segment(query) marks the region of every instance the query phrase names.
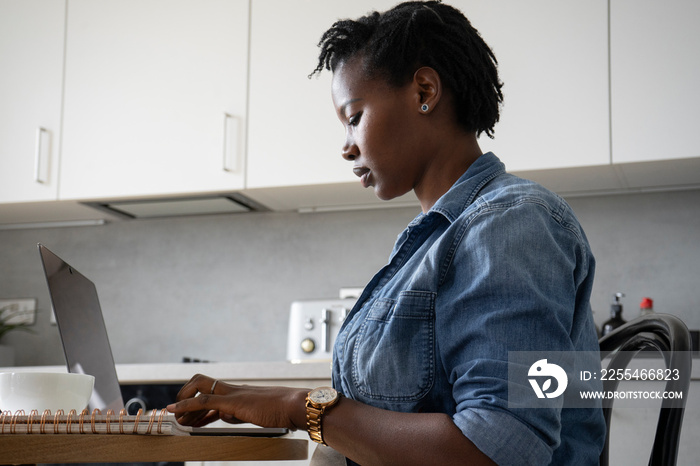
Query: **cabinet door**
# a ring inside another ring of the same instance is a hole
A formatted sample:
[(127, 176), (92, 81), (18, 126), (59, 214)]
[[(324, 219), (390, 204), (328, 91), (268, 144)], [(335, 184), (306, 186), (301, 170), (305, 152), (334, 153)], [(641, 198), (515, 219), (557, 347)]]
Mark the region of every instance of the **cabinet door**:
[(237, 189), (243, 187), (248, 35), (248, 0), (70, 0), (67, 24), (65, 103), (60, 199), (108, 198), (199, 193)]
[(63, 64), (65, 14), (65, 1), (45, 0), (3, 0), (0, 4), (0, 86), (0, 203), (53, 200), (57, 198), (58, 151), (60, 135), (61, 95)]
[(326, 71), (311, 79), (307, 77), (316, 67), (319, 50), (316, 46), (324, 32), (338, 19), (355, 18), (375, 9), (384, 10), (397, 3), (393, 0), (361, 0), (353, 2), (341, 2), (322, 0), (293, 1), (285, 0), (252, 0), (251, 18), (250, 104), (248, 146), (248, 169), (247, 188), (287, 186), (316, 185), (329, 183), (358, 182), (351, 165), (341, 157), (341, 149), (344, 142), (344, 128), (336, 116), (331, 97), (331, 74)]
[(499, 73), (503, 84), (504, 102), (493, 140), (481, 135), (480, 144), (483, 151), (493, 151), (505, 164), (509, 171), (533, 170), (610, 164), (608, 61), (607, 0), (503, 0), (455, 0), (451, 3), (462, 10), (492, 49), (499, 63)]
[(610, 8), (611, 38), (611, 77), (612, 145), (613, 162), (618, 163), (695, 157), (700, 157), (700, 93), (696, 90), (700, 79), (700, 30), (697, 25), (700, 14), (700, 3), (696, 0), (612, 0)]
[[(483, 136), (480, 141), (484, 151), (492, 150), (505, 161), (509, 170), (523, 170), (606, 164), (610, 164), (608, 90), (607, 0), (579, 1), (544, 0), (530, 1), (455, 0), (450, 3), (461, 9), (494, 50), (500, 65), (505, 97), (501, 120), (496, 126), (495, 141)], [(358, 16), (372, 9), (384, 10), (397, 2), (371, 1), (344, 3), (315, 0), (300, 2), (252, 0), (250, 111), (248, 166), (248, 188), (357, 181), (340, 155), (344, 134), (332, 108), (329, 72), (310, 80), (306, 77), (315, 66), (318, 50), (313, 46), (336, 18)]]

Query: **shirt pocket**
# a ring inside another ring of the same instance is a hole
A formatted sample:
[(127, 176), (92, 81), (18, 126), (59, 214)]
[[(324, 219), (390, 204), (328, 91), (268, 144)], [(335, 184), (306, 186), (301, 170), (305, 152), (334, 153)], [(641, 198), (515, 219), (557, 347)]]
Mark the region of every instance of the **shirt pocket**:
[(360, 329), (353, 352), (353, 383), (360, 394), (370, 399), (390, 401), (417, 401), (426, 395), (434, 383), (435, 323), (435, 293), (419, 291), (405, 291), (400, 293), (398, 299), (379, 298), (373, 303)]

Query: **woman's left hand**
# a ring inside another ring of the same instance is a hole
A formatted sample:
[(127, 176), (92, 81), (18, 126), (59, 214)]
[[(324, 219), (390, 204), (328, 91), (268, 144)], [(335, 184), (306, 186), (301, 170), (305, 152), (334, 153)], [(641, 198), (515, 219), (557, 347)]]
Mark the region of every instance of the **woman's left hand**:
[(262, 387), (228, 384), (197, 373), (177, 394), (177, 402), (166, 406), (167, 410), (175, 415), (176, 420), (182, 425), (203, 426), (219, 419), (232, 423), (246, 422), (265, 427), (282, 427), (294, 430), (306, 428), (306, 415), (305, 400), (309, 390), (284, 387)]

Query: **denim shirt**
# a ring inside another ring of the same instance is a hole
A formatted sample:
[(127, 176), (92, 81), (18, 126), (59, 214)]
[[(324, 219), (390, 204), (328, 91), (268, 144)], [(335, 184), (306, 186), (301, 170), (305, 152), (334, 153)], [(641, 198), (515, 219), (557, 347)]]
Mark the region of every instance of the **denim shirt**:
[(562, 465), (567, 464), (596, 464), (605, 439), (605, 425), (601, 410), (576, 408), (508, 410), (508, 351), (599, 351), (589, 300), (594, 276), (594, 258), (582, 229), (569, 206), (560, 197), (537, 184), (506, 173), (504, 166), (492, 152), (480, 156), (427, 214), (420, 213), (399, 236), (388, 264), (373, 277), (344, 323), (335, 342), (333, 364), (333, 385), (347, 397), (384, 409), (403, 412), (437, 412), (449, 414), (467, 438), (498, 464)]

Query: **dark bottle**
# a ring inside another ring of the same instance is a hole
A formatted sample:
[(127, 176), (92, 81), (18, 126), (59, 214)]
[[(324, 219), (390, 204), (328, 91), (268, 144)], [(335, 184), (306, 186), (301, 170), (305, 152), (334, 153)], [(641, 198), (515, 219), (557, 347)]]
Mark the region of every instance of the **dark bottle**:
[(617, 328), (626, 323), (622, 316), (623, 307), (620, 300), (625, 295), (622, 293), (616, 293), (614, 296), (614, 300), (611, 306), (611, 318), (603, 324), (602, 329), (602, 335), (604, 336), (609, 333), (613, 330)]

